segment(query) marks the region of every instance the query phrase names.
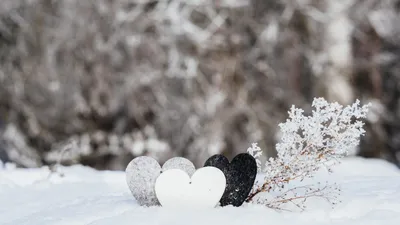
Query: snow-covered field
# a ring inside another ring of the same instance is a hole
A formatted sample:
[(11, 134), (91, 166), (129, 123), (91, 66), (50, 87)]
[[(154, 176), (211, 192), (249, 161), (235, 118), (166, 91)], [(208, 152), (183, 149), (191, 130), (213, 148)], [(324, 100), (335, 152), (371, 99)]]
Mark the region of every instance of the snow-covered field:
[[(325, 224), (372, 225), (396, 225), (400, 224), (400, 170), (382, 160), (367, 160), (359, 158), (350, 158), (344, 160), (342, 164), (337, 166), (333, 174), (324, 177), (340, 184), (342, 188), (341, 202), (334, 210), (321, 200), (310, 201), (306, 212), (280, 212), (260, 206), (248, 205), (238, 208), (230, 207), (218, 208), (201, 211), (179, 211), (158, 207), (145, 208), (138, 206), (130, 193), (125, 181), (125, 176), (123, 172), (100, 172), (81, 166), (65, 167), (59, 168), (65, 176), (54, 175), (47, 179), (49, 172), (46, 168), (38, 169), (0, 169), (0, 225), (45, 225), (56, 224), (75, 225), (79, 224), (102, 225), (110, 224), (115, 225), (168, 224), (175, 225), (226, 224), (251, 225), (255, 224), (286, 225), (292, 224), (301, 225)], [(319, 179), (324, 176), (320, 174)]]

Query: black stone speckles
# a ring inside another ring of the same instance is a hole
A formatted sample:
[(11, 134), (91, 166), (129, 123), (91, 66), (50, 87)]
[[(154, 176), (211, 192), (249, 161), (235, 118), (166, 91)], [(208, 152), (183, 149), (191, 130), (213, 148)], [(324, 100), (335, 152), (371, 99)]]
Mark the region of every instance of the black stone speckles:
[(212, 166), (222, 170), (226, 178), (227, 183), (225, 191), (220, 201), (221, 206), (232, 205), (237, 207), (242, 205), (248, 196), (254, 184), (257, 172), (257, 167), (255, 159), (250, 155), (246, 153), (238, 154), (229, 164), (229, 160), (225, 156), (221, 155), (215, 155), (211, 157), (206, 161), (204, 166)]

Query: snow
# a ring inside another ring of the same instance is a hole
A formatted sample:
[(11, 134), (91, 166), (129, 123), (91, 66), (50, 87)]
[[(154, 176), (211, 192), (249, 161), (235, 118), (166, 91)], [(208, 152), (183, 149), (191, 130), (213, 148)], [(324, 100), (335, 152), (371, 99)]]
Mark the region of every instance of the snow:
[(83, 166), (61, 167), (60, 170), (64, 176), (54, 174), (48, 178), (49, 172), (47, 168), (31, 169), (0, 168), (0, 225), (21, 225), (25, 224), (56, 225), (102, 225), (111, 224), (120, 225), (129, 224), (140, 225), (163, 224), (180, 225), (221, 224), (244, 225), (271, 224), (275, 225), (286, 224), (310, 225), (319, 224), (370, 225), (383, 224), (388, 225), (400, 223), (400, 170), (390, 164), (380, 160), (353, 158), (347, 158), (334, 169), (334, 173), (329, 175), (322, 172), (314, 179), (326, 179), (337, 182), (342, 188), (341, 202), (334, 210), (322, 200), (311, 200), (308, 204), (308, 210), (304, 212), (280, 212), (260, 206), (248, 205), (239, 208), (229, 207), (193, 211), (189, 210), (176, 210), (159, 207), (140, 207), (133, 198), (126, 184), (124, 172), (105, 171), (101, 172)]

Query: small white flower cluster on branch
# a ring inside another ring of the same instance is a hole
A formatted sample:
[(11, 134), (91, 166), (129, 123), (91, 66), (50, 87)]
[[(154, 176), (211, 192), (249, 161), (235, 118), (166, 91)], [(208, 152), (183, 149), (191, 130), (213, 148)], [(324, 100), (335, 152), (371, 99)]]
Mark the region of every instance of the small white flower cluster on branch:
[[(319, 197), (324, 198), (333, 204), (335, 204), (336, 195), (340, 190), (332, 185), (327, 184), (325, 187), (309, 186), (301, 186), (284, 189), (290, 181), (302, 181), (306, 178), (312, 178), (318, 170), (325, 166), (331, 173), (331, 166), (339, 163), (339, 159), (347, 155), (348, 152), (359, 144), (360, 138), (365, 132), (361, 119), (366, 118), (367, 113), (370, 105), (360, 106), (358, 99), (354, 104), (344, 107), (337, 103), (328, 103), (324, 98), (315, 98), (312, 104), (313, 108), (312, 114), (309, 116), (303, 115), (304, 111), (293, 106), (289, 112), (289, 117), (286, 122), (279, 125), (282, 132), (281, 142), (276, 145), (277, 154), (277, 158), (270, 158), (262, 169), (259, 159), (262, 153), (261, 149), (255, 143), (246, 151), (255, 157), (259, 166), (259, 170), (265, 174), (262, 184), (256, 183), (247, 200), (249, 202), (253, 202), (266, 205), (273, 208), (281, 208), (280, 205), (284, 203), (290, 202), (302, 209), (306, 208), (303, 203), (307, 198), (314, 197)], [(282, 193), (273, 199), (253, 198), (262, 192), (275, 192)]]

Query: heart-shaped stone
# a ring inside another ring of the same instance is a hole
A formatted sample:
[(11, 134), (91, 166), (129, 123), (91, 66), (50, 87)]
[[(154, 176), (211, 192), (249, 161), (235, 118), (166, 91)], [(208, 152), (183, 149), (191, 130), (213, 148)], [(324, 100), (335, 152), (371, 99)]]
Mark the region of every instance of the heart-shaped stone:
[(227, 182), (225, 191), (220, 201), (221, 206), (232, 205), (237, 207), (242, 205), (248, 196), (254, 184), (257, 172), (257, 165), (255, 159), (250, 155), (246, 153), (236, 155), (230, 164), (229, 161), (225, 156), (221, 155), (215, 155), (211, 157), (206, 161), (204, 166), (211, 166), (219, 168), (224, 174), (226, 178)]
[(225, 190), (226, 184), (226, 180), (222, 171), (214, 167), (203, 167), (196, 171), (191, 178), (186, 172), (178, 169), (173, 169), (163, 172), (157, 179), (155, 187), (155, 191), (159, 201), (163, 207), (174, 208), (196, 209), (213, 208), (217, 205)]
[(166, 171), (170, 169), (178, 169), (182, 170), (191, 175), (195, 172), (195, 167), (192, 162), (185, 158), (179, 157), (172, 158), (165, 162), (162, 168), (158, 162), (153, 158), (146, 156), (140, 156), (132, 160), (128, 165), (126, 169), (126, 181), (129, 188), (132, 194), (137, 201), (141, 206), (150, 206), (159, 205), (159, 203), (154, 190), (155, 184), (157, 179), (163, 171)]

